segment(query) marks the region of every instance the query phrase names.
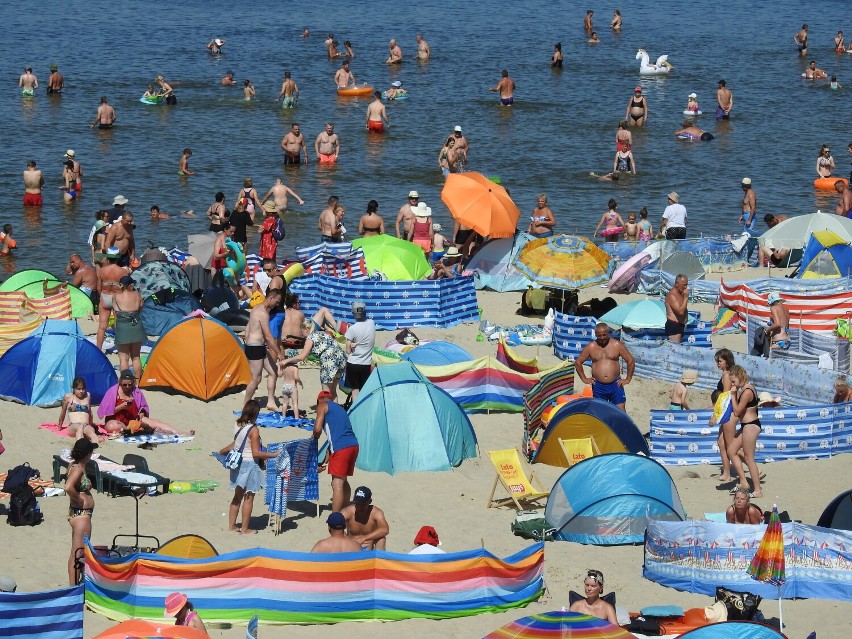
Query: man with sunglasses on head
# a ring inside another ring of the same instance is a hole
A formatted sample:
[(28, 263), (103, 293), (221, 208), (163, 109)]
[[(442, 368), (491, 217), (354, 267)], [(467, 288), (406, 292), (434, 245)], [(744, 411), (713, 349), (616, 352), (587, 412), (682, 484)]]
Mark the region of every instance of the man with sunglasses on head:
[(617, 615), (614, 607), (609, 603), (600, 598), (603, 592), (603, 575), (600, 571), (589, 569), (584, 582), (584, 598), (577, 601), (570, 605), (569, 611), (590, 615), (607, 621), (615, 625), (618, 625)]

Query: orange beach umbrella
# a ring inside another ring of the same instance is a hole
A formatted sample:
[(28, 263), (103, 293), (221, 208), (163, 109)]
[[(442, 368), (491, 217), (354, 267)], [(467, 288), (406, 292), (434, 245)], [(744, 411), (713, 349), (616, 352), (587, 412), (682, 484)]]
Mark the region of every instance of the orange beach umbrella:
[(486, 238), (508, 238), (513, 236), (521, 213), (508, 194), (505, 188), (493, 182), (483, 175), (475, 172), (448, 174), (441, 196), (455, 220)]

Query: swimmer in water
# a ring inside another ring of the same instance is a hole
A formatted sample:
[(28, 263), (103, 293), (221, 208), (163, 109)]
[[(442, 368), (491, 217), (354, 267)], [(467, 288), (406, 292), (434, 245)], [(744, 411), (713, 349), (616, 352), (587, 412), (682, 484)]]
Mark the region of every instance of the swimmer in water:
[(508, 69), (503, 69), (501, 75), (501, 79), (495, 87), (489, 89), (490, 92), (497, 92), (500, 96), (500, 101), (503, 106), (512, 106), (513, 102), (513, 94), (515, 87), (515, 83), (509, 76)]
[(835, 52), (843, 52), (845, 51), (843, 31), (839, 31), (834, 39), (835, 47)]
[(597, 32), (593, 31), (588, 41), (586, 42), (589, 44), (596, 44), (600, 43)]
[(624, 222), (617, 210), (617, 204), (616, 200), (611, 198), (608, 203), (608, 211), (603, 214), (593, 234), (596, 236), (601, 226), (605, 226), (600, 235), (607, 238), (608, 241), (618, 242), (618, 236), (624, 231)]
[(715, 138), (709, 133), (697, 127), (690, 120), (685, 120), (681, 123), (683, 128), (675, 132), (675, 135), (680, 139), (692, 141), (709, 141)]
[(254, 86), (250, 80), (246, 79), (244, 82), (244, 90), (243, 88), (244, 96), (244, 101), (251, 101), (255, 97), (256, 93)]
[(64, 193), (64, 201), (67, 204), (76, 199), (77, 195), (76, 188), (76, 175), (74, 171), (74, 161), (70, 159), (63, 163), (63, 169), (62, 176), (65, 184), (59, 187)]
[(801, 30), (797, 34), (793, 36), (794, 43), (797, 45), (797, 49), (801, 57), (804, 57), (807, 53), (808, 24), (803, 24)]
[(613, 31), (620, 32), (622, 25), (622, 19), (621, 14), (619, 9), (615, 9), (613, 17), (611, 21), (611, 27)]
[(386, 99), (391, 100), (399, 99), (408, 95), (408, 91), (402, 87), (402, 81), (394, 81), (389, 89), (385, 93)]
[(595, 178), (601, 181), (608, 181), (617, 182), (619, 179), (619, 172), (612, 172), (605, 174), (598, 174), (594, 172), (590, 172), (589, 176)]
[(346, 40), (343, 44), (346, 51), (346, 54), (350, 60), (351, 60), (355, 58), (355, 54), (350, 41)]
[(837, 90), (843, 87), (842, 86), (837, 80), (837, 77), (835, 76), (831, 76), (830, 85), (829, 85), (832, 90)]
[(403, 54), (401, 49), (394, 38), (389, 41), (389, 55), (386, 61), (386, 64), (399, 64), (402, 62)]
[(212, 55), (222, 55), (222, 47), (225, 43), (225, 41), (218, 38), (214, 38), (208, 43), (207, 48)]
[(623, 144), (620, 149), (616, 152), (613, 164), (613, 172), (638, 174), (634, 157), (628, 146)]
[(808, 67), (805, 71), (803, 75), (806, 79), (814, 80), (825, 79), (828, 77), (828, 74), (823, 70), (816, 67), (816, 62), (813, 60), (811, 60)]
[(561, 43), (557, 42), (554, 46), (554, 51), (552, 55), (551, 65), (550, 63), (551, 68), (563, 69), (563, 57)]
[(642, 94), (642, 87), (636, 86), (634, 90), (634, 95), (630, 100), (626, 108), (625, 120), (631, 125), (640, 127), (645, 125), (649, 114), (649, 110), (647, 100)]
[(151, 221), (156, 221), (170, 218), (169, 213), (161, 212), (158, 205), (152, 205), (150, 208)]
[(685, 110), (690, 112), (697, 113), (700, 109), (699, 105), (697, 101), (697, 94), (691, 93), (688, 97), (688, 102)]
[(424, 62), (429, 60), (431, 56), (431, 51), (429, 45), (425, 40), (421, 34), (416, 35), (416, 40), (418, 44), (418, 49), (417, 56), (419, 60)]
[(222, 79), (220, 83), (224, 86), (228, 86), (235, 85), (236, 81), (234, 78), (234, 71), (229, 70)]
[(189, 148), (185, 148), (179, 161), (179, 167), (178, 174), (181, 176), (188, 176), (196, 174), (188, 168), (188, 160), (192, 155), (192, 150)]
[(152, 99), (157, 97), (157, 93), (154, 89), (153, 85), (149, 84), (146, 89), (142, 97), (144, 99)]
[(816, 161), (816, 168), (819, 178), (827, 178), (831, 177), (831, 173), (836, 167), (835, 162), (830, 153), (830, 148), (824, 145), (823, 145)]

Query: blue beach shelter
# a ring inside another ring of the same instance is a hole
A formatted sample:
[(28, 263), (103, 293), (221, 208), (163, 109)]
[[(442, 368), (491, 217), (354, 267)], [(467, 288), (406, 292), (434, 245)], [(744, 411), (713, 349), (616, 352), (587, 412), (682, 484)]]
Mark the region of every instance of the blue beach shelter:
[(813, 232), (804, 250), (801, 261), (801, 266), (795, 277), (803, 279), (815, 279), (848, 277), (852, 276), (852, 246), (842, 238), (832, 231), (824, 230)]
[(416, 365), (439, 366), (460, 363), (474, 360), (473, 356), (463, 348), (451, 342), (443, 341), (435, 341), (425, 344), (419, 345), (403, 354), (402, 359), (410, 362)]
[(680, 635), (681, 639), (784, 639), (785, 635), (766, 625), (750, 621), (725, 621), (727, 622), (716, 623), (694, 629)]
[(48, 319), (28, 337), (11, 347), (0, 359), (0, 398), (42, 407), (56, 406), (71, 389), (73, 378), (78, 376), (84, 378), (93, 406), (100, 403), (107, 389), (116, 383), (117, 377), (114, 368), (106, 357), (80, 330), (75, 320), (52, 320)]
[(468, 417), (448, 393), (433, 384), (408, 361), (375, 368), (349, 411), (349, 417), (360, 447), (356, 465), (361, 470), (387, 473), (448, 470), (461, 464), (464, 459), (477, 456), (476, 436)]
[(542, 285), (533, 282), (516, 268), (513, 263), (521, 249), (531, 240), (537, 238), (525, 232), (518, 232), (511, 238), (493, 239), (484, 244), (476, 253), (467, 266), (467, 270), (473, 271), (475, 289), (488, 288), (499, 292), (516, 291), (524, 291), (531, 287), (538, 288)]
[(548, 526), (556, 529), (555, 539), (595, 545), (613, 545), (643, 542), (647, 516), (670, 521), (684, 521), (686, 515), (674, 482), (664, 467), (648, 457), (626, 453), (612, 453), (588, 458), (567, 469), (554, 484), (546, 505), (545, 516)]

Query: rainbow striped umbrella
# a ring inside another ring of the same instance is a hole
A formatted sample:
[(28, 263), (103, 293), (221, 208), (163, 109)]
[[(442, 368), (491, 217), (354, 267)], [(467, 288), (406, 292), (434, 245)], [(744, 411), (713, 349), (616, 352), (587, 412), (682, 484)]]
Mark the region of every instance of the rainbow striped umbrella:
[(497, 629), (484, 637), (484, 639), (549, 639), (562, 638), (585, 639), (633, 639), (632, 635), (618, 626), (602, 619), (581, 613), (566, 611), (555, 611), (532, 615), (518, 619)]
[(781, 607), (780, 587), (786, 582), (785, 573), (785, 563), (782, 525), (778, 514), (777, 505), (774, 504), (772, 513), (763, 537), (748, 569), (749, 575), (755, 580), (776, 585), (779, 593), (779, 617), (781, 620), (783, 629), (783, 617), (780, 611)]

